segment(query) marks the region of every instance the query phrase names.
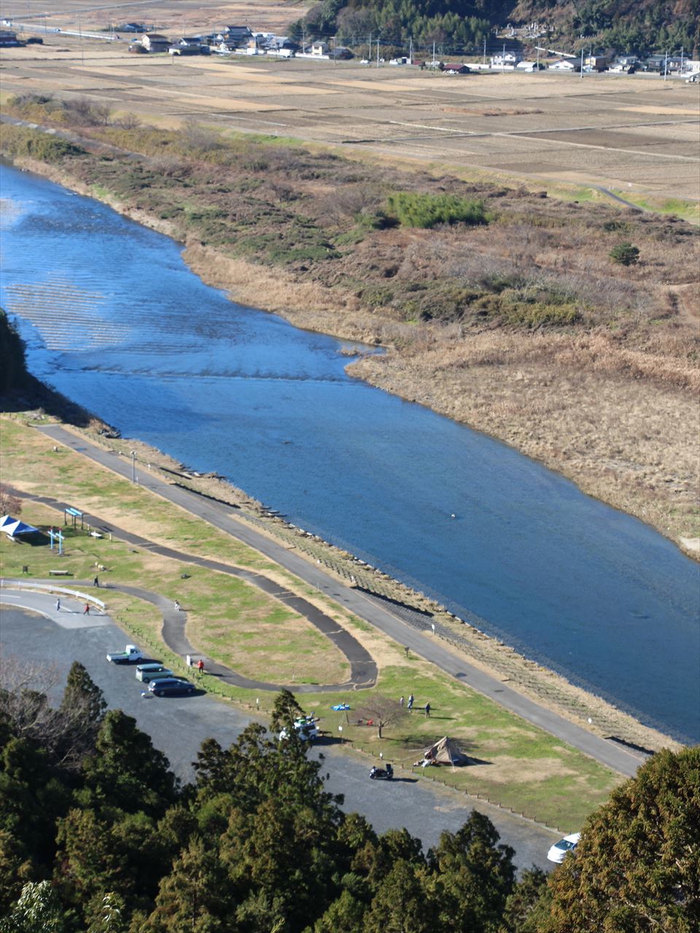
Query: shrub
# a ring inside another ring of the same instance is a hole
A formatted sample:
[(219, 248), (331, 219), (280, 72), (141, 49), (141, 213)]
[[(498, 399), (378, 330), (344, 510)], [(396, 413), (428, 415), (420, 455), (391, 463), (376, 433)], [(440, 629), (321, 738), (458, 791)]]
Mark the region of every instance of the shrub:
[(61, 138), (26, 128), (13, 126), (5, 124), (2, 129), (2, 152), (11, 158), (24, 156), (51, 163), (60, 161), (66, 157), (82, 155), (85, 151), (79, 147)]
[(455, 195), (443, 194), (436, 195), (405, 192), (398, 192), (388, 196), (388, 209), (402, 225), (421, 228), (431, 228), (441, 223), (451, 224), (460, 223), (474, 225), (488, 223), (483, 201), (473, 201), (461, 198)]
[(609, 255), (614, 262), (627, 266), (638, 263), (640, 251), (637, 247), (628, 242), (624, 242), (614, 247), (611, 251)]

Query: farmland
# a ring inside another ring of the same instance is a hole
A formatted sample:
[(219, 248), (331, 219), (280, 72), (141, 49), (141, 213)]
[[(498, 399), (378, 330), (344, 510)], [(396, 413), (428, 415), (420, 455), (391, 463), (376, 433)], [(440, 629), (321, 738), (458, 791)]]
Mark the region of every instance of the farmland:
[[(508, 178), (531, 184), (607, 187), (640, 199), (698, 199), (700, 195), (697, 150), (699, 107), (697, 88), (677, 80), (663, 81), (659, 75), (591, 75), (486, 73), (460, 76), (425, 72), (409, 67), (363, 66), (356, 62), (286, 61), (238, 56), (177, 59), (127, 55), (127, 41), (107, 42), (47, 33), (43, 34), (44, 46), (3, 50), (2, 77), (3, 94), (38, 93), (85, 96), (93, 102), (135, 113), (142, 121), (172, 127), (195, 119), (223, 129), (294, 138), (311, 144), (338, 147), (348, 156), (419, 164), (492, 180)], [(201, 20), (196, 13), (169, 15), (158, 6), (162, 30), (174, 37), (186, 30), (213, 28), (212, 13)], [(105, 11), (84, 15), (81, 29), (95, 29), (106, 22)], [(73, 16), (49, 19), (65, 28), (78, 28)]]

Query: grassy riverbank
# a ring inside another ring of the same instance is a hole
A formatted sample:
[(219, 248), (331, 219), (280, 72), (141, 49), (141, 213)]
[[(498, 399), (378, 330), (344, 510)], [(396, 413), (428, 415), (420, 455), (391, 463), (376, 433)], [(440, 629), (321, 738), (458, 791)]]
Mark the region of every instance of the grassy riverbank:
[[(186, 260), (205, 281), (228, 289), (237, 300), (280, 313), (299, 326), (385, 345), (389, 353), (354, 364), (352, 374), (498, 437), (574, 480), (583, 490), (649, 522), (688, 552), (697, 555), (700, 541), (697, 489), (698, 316), (700, 231), (672, 217), (645, 215), (598, 203), (570, 204), (538, 196), (538, 192), (344, 160), (333, 153), (306, 149), (289, 140), (216, 133), (199, 125), (176, 131), (139, 126), (49, 100), (25, 99), (11, 108), (16, 115), (80, 132), (79, 148), (44, 143), (46, 136), (27, 129), (3, 127), (4, 153), (187, 243)], [(640, 248), (640, 262), (629, 267), (614, 262), (608, 254), (624, 240)]]
[[(380, 680), (374, 692), (304, 695), (304, 705), (322, 715), (322, 727), (334, 735), (342, 724), (344, 737), (357, 748), (386, 755), (409, 769), (424, 746), (446, 733), (457, 737), (477, 763), (465, 769), (436, 771), (433, 777), (562, 829), (575, 827), (605, 799), (618, 778), (584, 756), (439, 672), (367, 625), (247, 547), (208, 526), (204, 535), (200, 524), (178, 508), (64, 448), (55, 451), (50, 440), (17, 417), (1, 419), (4, 478), (25, 491), (59, 497), (159, 543), (237, 566), (258, 569), (311, 599), (356, 636), (377, 662)], [(308, 623), (253, 587), (205, 569), (195, 568), (118, 542), (70, 534), (60, 567), (71, 571), (76, 579), (92, 579), (96, 563), (106, 566), (102, 581), (135, 585), (182, 601), (188, 612), (188, 637), (204, 654), (229, 664), (245, 676), (309, 682), (341, 681), (345, 675), (344, 661), (324, 638), (320, 640)], [(350, 701), (356, 709), (377, 693), (396, 696), (413, 692), (419, 707), (429, 700), (434, 710), (430, 720), (418, 710), (408, 721), (386, 730), (381, 741), (374, 731), (330, 712), (332, 703)], [(164, 649), (160, 636), (160, 617), (152, 605), (109, 591), (101, 591), (115, 620), (140, 642), (184, 672), (183, 661)], [(4, 576), (18, 576), (26, 563), (32, 577), (46, 577), (59, 559), (46, 547), (29, 548), (1, 540), (0, 551)], [(52, 510), (27, 501), (21, 517), (38, 526), (60, 523), (62, 517)], [(252, 706), (256, 699), (251, 693), (211, 680), (206, 686), (240, 704)], [(632, 733), (640, 741), (653, 739), (650, 729)], [(261, 696), (263, 712), (271, 707), (272, 693)], [(657, 744), (673, 744), (657, 736)]]

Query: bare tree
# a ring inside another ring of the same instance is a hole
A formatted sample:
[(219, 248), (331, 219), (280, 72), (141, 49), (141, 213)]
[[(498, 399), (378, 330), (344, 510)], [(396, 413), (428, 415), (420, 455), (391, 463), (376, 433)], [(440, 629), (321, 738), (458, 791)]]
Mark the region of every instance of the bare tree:
[(407, 710), (396, 700), (381, 694), (376, 694), (367, 699), (363, 706), (357, 710), (358, 715), (367, 720), (371, 720), (377, 727), (378, 738), (382, 738), (384, 728), (399, 723), (407, 717)]
[(0, 511), (4, 515), (11, 515), (14, 517), (21, 513), (22, 506), (20, 498), (13, 494), (9, 488), (4, 485), (0, 485)]
[(94, 684), (83, 666), (77, 662), (72, 666), (60, 707), (52, 705), (50, 698), (56, 695), (61, 679), (57, 666), (7, 657), (0, 672), (0, 716), (4, 715), (10, 722), (16, 735), (31, 740), (47, 751), (53, 763), (69, 769), (77, 768), (86, 755), (94, 751), (95, 741), (106, 706), (101, 690)]

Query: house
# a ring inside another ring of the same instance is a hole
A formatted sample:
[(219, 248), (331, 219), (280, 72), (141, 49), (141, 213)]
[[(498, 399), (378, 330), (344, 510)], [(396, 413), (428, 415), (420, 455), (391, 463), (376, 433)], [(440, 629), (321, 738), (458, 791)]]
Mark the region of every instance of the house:
[(462, 63), (445, 63), (444, 66), (444, 71), (451, 74), (466, 74), (470, 73), (470, 68), (466, 65)]
[(317, 41), (312, 43), (310, 50), (311, 55), (319, 57), (328, 57), (330, 52), (330, 48), (327, 43), (321, 41)]
[(287, 37), (271, 36), (267, 42), (267, 50), (274, 52), (285, 51), (294, 52), (298, 51), (300, 47), (299, 44)]
[(516, 66), (517, 71), (531, 72), (535, 72), (540, 70), (544, 70), (546, 66), (540, 62), (539, 64), (535, 61), (520, 61)]
[(141, 40), (141, 44), (147, 51), (152, 53), (167, 52), (172, 44), (171, 40), (164, 36), (156, 33), (148, 33), (143, 36)]
[(253, 31), (247, 26), (239, 26), (234, 25), (230, 26), (226, 26), (222, 32), (221, 39), (234, 44), (238, 47), (246, 47), (250, 40), (254, 38)]
[(236, 51), (237, 47), (235, 43), (232, 43), (225, 40), (220, 40), (215, 43), (212, 47), (216, 52), (223, 54), (230, 54)]
[(336, 47), (330, 51), (329, 56), (332, 60), (348, 60), (354, 58), (354, 54), (348, 48), (342, 47)]
[(561, 59), (549, 64), (549, 70), (572, 72), (580, 70), (580, 64), (573, 59)]
[(139, 23), (129, 22), (116, 27), (116, 32), (135, 33), (145, 33), (146, 29), (145, 25)]
[(598, 53), (584, 58), (584, 65), (588, 70), (595, 71), (602, 71), (606, 70), (611, 60), (611, 56), (607, 53), (600, 54)]
[(519, 53), (512, 51), (505, 51), (493, 55), (490, 59), (491, 67), (500, 68), (510, 67), (513, 68), (521, 61), (521, 57)]

